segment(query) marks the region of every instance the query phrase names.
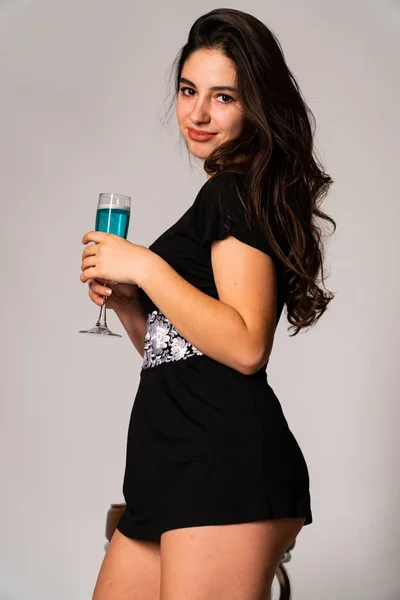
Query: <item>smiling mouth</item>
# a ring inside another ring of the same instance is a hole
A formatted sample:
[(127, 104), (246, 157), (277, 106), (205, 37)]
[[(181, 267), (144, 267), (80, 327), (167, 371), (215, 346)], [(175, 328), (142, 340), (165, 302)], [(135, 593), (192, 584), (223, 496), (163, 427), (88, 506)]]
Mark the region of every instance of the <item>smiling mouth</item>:
[(208, 132), (201, 131), (192, 129), (193, 128), (188, 128), (188, 134), (190, 138), (195, 140), (196, 141), (207, 141), (214, 137), (216, 135), (218, 135), (216, 133)]
[(193, 128), (189, 128), (187, 129), (194, 133), (200, 135), (216, 135), (216, 133), (215, 132), (211, 132), (200, 130), (198, 130)]

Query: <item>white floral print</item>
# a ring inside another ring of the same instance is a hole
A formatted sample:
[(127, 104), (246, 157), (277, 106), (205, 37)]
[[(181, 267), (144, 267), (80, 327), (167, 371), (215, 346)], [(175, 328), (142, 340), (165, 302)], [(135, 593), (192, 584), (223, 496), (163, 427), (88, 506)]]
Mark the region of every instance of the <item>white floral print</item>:
[(148, 314), (146, 332), (144, 340), (144, 355), (142, 369), (145, 369), (159, 365), (165, 362), (177, 361), (195, 355), (201, 355), (203, 354), (182, 336), (180, 334), (168, 319), (159, 310), (155, 310)]

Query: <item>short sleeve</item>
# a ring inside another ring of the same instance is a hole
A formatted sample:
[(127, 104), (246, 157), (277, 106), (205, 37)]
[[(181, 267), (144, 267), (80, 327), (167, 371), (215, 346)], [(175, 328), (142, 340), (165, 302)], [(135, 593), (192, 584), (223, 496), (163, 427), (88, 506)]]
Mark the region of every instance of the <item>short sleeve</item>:
[[(202, 190), (201, 199), (200, 233), (201, 241), (205, 244), (214, 240), (220, 240), (230, 235), (247, 244), (260, 250), (275, 259), (275, 255), (255, 217), (253, 216), (249, 227), (247, 223), (245, 211), (237, 190), (241, 193), (244, 202), (247, 202), (243, 193), (245, 189), (244, 175), (231, 172), (221, 172), (207, 181)], [(221, 196), (221, 202), (218, 201)]]

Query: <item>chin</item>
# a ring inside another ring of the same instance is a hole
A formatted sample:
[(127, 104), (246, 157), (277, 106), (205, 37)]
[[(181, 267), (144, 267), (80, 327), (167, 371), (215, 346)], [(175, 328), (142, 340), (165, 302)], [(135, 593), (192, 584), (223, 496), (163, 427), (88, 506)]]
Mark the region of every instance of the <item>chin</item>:
[(215, 147), (210, 148), (209, 145), (198, 143), (196, 146), (196, 142), (194, 142), (189, 138), (186, 142), (189, 152), (194, 156), (200, 159), (205, 160), (214, 151)]
[(204, 160), (212, 153), (209, 151), (203, 150), (203, 152), (199, 151), (194, 151), (189, 148), (190, 153), (195, 157), (200, 159)]

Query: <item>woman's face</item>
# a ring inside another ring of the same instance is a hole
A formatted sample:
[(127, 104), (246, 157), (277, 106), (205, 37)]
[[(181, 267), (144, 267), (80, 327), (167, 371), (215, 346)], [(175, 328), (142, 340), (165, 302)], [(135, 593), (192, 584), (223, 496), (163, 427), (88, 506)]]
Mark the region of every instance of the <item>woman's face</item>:
[[(176, 104), (176, 112), (179, 126), (190, 152), (195, 156), (205, 160), (215, 148), (228, 140), (236, 138), (240, 133), (243, 127), (244, 119), (236, 88), (236, 70), (233, 62), (217, 50), (201, 49), (190, 56), (184, 64), (181, 75), (179, 91)], [(191, 130), (215, 134), (211, 136), (195, 138), (196, 133)]]

